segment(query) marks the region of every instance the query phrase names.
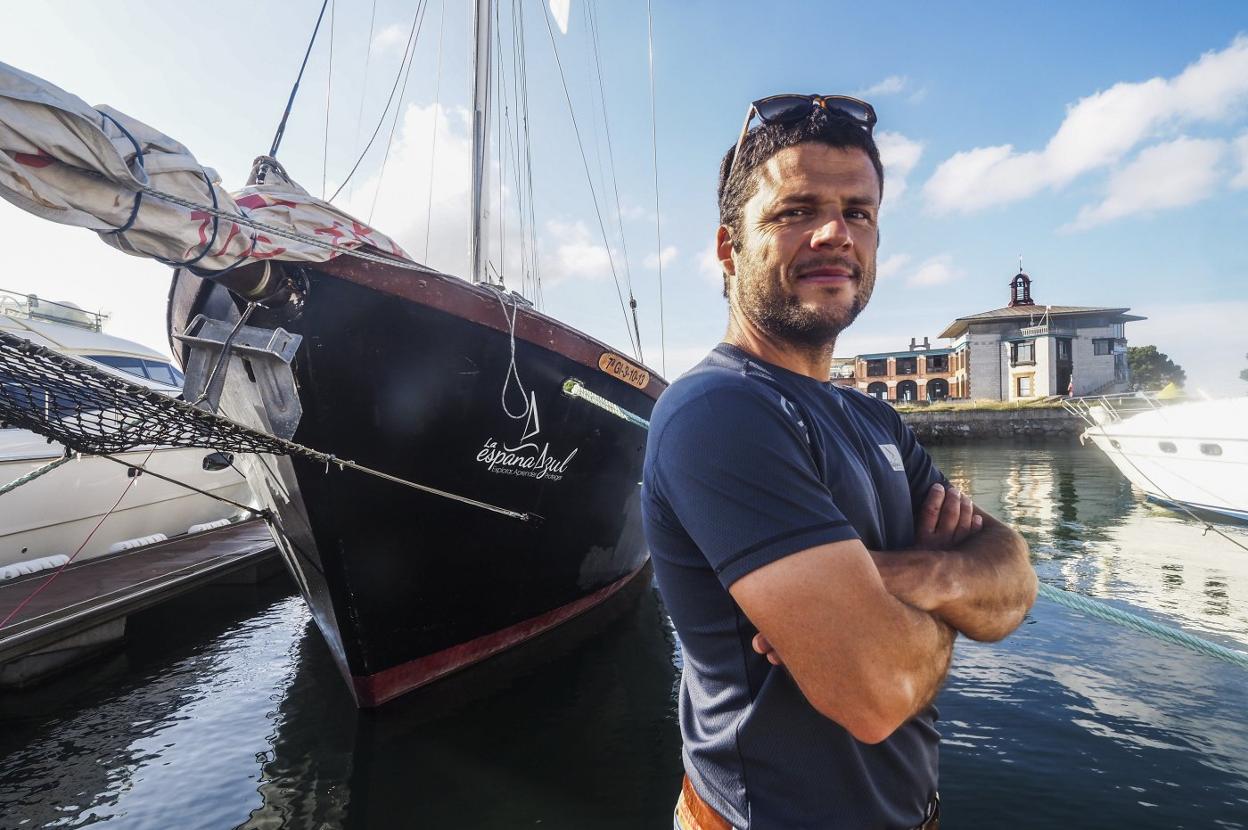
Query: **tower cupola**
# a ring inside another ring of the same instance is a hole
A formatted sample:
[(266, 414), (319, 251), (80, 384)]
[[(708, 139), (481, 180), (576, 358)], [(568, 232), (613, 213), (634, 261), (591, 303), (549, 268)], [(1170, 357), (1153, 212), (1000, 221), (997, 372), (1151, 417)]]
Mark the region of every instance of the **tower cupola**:
[(1034, 305), (1035, 304), (1031, 296), (1031, 278), (1020, 270), (1018, 274), (1014, 276), (1010, 283), (1010, 299), (1008, 305), (1009, 307)]

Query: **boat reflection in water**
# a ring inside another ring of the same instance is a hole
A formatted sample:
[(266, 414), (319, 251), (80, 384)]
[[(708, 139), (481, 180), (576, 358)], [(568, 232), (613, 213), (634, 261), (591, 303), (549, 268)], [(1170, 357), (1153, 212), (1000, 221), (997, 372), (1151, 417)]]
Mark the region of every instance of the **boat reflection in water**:
[(546, 635), (535, 647), (514, 650), (380, 710), (362, 712), (340, 705), (350, 697), (331, 683), (336, 668), (322, 640), (309, 628), (299, 643), (297, 669), (277, 709), (272, 747), (264, 759), (260, 791), (264, 803), (253, 811), (245, 827), (502, 827), (521, 826), (617, 828), (660, 826), (670, 816), (681, 775), (673, 693), (679, 676), (672, 659), (674, 642), (656, 594), (645, 579), (641, 588), (593, 612), (598, 619), (578, 620)]

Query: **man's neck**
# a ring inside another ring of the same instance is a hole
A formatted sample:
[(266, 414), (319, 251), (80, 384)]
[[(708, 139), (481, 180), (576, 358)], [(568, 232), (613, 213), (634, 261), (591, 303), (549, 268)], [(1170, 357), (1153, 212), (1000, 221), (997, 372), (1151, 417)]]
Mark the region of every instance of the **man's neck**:
[(777, 340), (748, 322), (739, 321), (736, 314), (731, 314), (725, 342), (743, 350), (760, 360), (812, 378), (821, 382), (829, 380), (831, 372), (831, 361), (835, 344), (834, 340), (823, 346), (805, 346)]

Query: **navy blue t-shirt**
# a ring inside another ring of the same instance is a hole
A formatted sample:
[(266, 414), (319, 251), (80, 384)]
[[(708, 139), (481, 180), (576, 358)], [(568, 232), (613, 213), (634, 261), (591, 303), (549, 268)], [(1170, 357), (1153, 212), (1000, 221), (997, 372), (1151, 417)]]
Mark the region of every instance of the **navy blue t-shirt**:
[(679, 702), (685, 769), (698, 793), (734, 826), (751, 830), (913, 827), (921, 822), (927, 801), (936, 791), (938, 747), (935, 707), (929, 707), (878, 745), (862, 744), (838, 724), (815, 711), (785, 669), (772, 666), (750, 646), (756, 630), (727, 591), (733, 582), (761, 566), (820, 544), (858, 538), (872, 551), (898, 550), (914, 545), (914, 508), (942, 476), (895, 411), (882, 401), (759, 361), (736, 347), (723, 344), (663, 393), (654, 410), (646, 454), (642, 496), (643, 518), (659, 588), (681, 641), (684, 663)]

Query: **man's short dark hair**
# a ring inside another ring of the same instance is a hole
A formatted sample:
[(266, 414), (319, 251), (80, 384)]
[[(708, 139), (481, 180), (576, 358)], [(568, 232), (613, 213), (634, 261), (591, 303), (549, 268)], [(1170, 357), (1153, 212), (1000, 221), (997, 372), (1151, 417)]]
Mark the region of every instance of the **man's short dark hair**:
[(870, 132), (845, 118), (832, 115), (822, 108), (815, 108), (810, 116), (800, 121), (787, 124), (763, 124), (750, 132), (743, 143), (739, 160), (733, 165), (735, 146), (729, 149), (721, 161), (718, 191), (720, 223), (731, 228), (734, 248), (741, 244), (741, 215), (744, 206), (757, 191), (758, 181), (755, 171), (781, 150), (804, 143), (816, 143), (839, 149), (859, 148), (867, 154), (878, 176), (882, 197), (884, 172), (878, 149)]

